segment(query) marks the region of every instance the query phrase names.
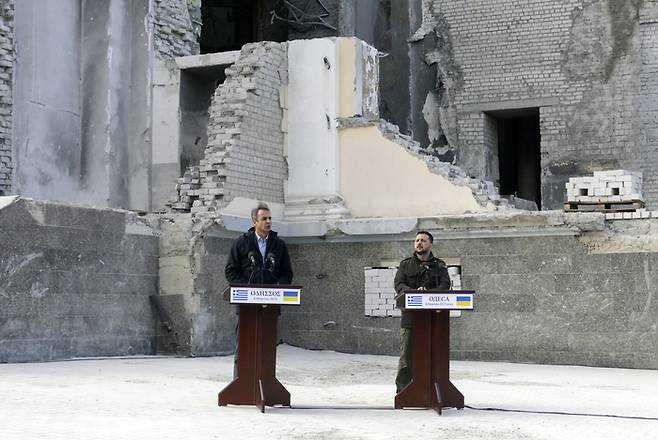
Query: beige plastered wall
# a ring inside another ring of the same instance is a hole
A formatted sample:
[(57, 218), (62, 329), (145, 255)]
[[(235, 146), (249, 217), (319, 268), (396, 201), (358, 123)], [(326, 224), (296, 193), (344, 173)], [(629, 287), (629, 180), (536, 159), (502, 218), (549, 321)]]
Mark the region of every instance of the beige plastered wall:
[(446, 214), (478, 213), (492, 211), (493, 207), (483, 207), (478, 204), (469, 188), (455, 185), (442, 176), (432, 173), (425, 162), (407, 151), (403, 147), (384, 137), (377, 126), (342, 129), (339, 135), (340, 147), (340, 191), (350, 212), (353, 217), (419, 217)]
[(357, 109), (356, 97), (356, 48), (357, 40), (354, 38), (338, 38), (337, 42), (339, 51), (339, 103), (338, 110), (339, 112), (338, 117), (350, 117), (354, 115)]

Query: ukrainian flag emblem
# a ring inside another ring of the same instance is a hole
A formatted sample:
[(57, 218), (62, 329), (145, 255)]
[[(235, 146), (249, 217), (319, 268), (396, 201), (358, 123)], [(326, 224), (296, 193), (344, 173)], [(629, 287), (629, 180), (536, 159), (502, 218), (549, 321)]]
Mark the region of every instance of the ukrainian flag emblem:
[(472, 300), (471, 296), (457, 296), (456, 301), (456, 305), (459, 307), (471, 307), (472, 305)]
[(283, 294), (283, 301), (286, 302), (298, 302), (299, 295), (299, 291), (284, 291)]

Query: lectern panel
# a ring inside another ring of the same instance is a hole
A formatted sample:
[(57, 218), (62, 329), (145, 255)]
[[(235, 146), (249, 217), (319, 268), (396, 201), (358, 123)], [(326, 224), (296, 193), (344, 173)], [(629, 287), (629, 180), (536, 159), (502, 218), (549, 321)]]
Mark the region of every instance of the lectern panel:
[(233, 284), (230, 288), (229, 302), (232, 304), (252, 304), (275, 305), (300, 305), (301, 301), (301, 288), (297, 286), (256, 285), (234, 286)]
[(397, 306), (408, 310), (473, 310), (474, 304), (474, 291), (443, 291), (421, 290), (415, 290), (406, 292), (397, 298)]

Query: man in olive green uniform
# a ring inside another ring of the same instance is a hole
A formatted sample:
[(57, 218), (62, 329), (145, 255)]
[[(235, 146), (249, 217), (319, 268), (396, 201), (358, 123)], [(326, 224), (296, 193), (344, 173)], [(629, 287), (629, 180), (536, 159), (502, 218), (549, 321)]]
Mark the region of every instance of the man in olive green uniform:
[[(432, 255), (433, 235), (426, 231), (419, 231), (415, 236), (414, 252), (412, 256), (401, 261), (394, 280), (394, 286), (398, 296), (411, 289), (423, 290), (428, 289), (450, 290), (451, 283), (445, 262)], [(412, 312), (402, 311), (400, 345), (400, 356), (396, 381), (397, 393), (401, 392), (411, 381)]]

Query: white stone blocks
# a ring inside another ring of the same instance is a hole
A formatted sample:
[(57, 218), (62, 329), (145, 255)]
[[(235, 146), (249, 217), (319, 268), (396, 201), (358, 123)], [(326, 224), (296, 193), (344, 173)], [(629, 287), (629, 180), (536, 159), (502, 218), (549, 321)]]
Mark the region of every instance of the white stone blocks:
[(648, 211), (644, 209), (639, 209), (632, 212), (613, 212), (605, 213), (605, 220), (630, 220), (656, 218), (658, 218), (658, 211)]
[[(397, 317), (401, 316), (401, 311), (395, 307), (395, 302), (394, 278), (397, 271), (397, 267), (366, 267), (364, 270), (364, 282), (365, 291), (364, 306), (364, 312), (365, 316), (379, 317)], [(448, 270), (452, 284), (452, 289), (459, 290), (462, 288), (461, 281), (461, 266), (451, 265)], [(460, 311), (451, 311), (450, 317), (457, 317), (461, 316)]]
[(397, 268), (395, 267), (366, 267), (364, 270), (365, 286), (365, 316), (372, 316), (383, 317), (390, 316), (400, 316), (395, 314), (395, 303), (394, 278)]
[(623, 202), (638, 201), (642, 201), (642, 174), (639, 172), (634, 172), (623, 170), (610, 170), (608, 171), (594, 171), (593, 176), (581, 177), (571, 177), (566, 184), (567, 202), (584, 203)]

